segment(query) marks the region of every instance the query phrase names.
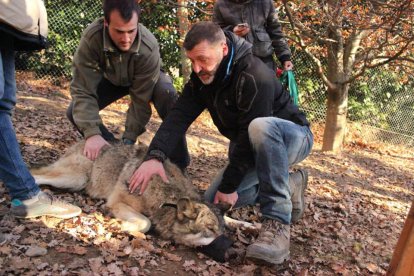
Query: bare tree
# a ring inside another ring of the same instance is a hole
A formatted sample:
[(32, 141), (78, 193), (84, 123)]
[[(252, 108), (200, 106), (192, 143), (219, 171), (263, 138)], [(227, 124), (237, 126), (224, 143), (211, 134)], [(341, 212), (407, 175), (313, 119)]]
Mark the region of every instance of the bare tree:
[[(182, 48), (182, 44), (186, 35), (190, 28), (192, 23), (190, 20), (190, 18), (195, 11), (208, 16), (211, 16), (212, 12), (212, 7), (213, 0), (199, 1), (177, 0), (178, 1), (170, 0), (161, 0), (156, 3), (170, 7), (177, 10), (177, 15), (179, 31), (178, 29), (179, 35), (180, 35), (178, 45), (180, 46), (181, 60), (181, 74), (183, 77), (184, 84), (188, 81), (191, 71), (191, 65), (189, 61), (186, 57), (184, 49)], [(210, 8), (204, 8), (200, 7), (200, 3), (209, 4)]]
[(311, 57), (315, 65), (315, 70), (327, 87), (327, 111), (322, 150), (330, 150), (337, 151), (341, 150), (345, 134), (348, 105), (348, 91), (350, 83), (364, 74), (367, 69), (385, 65), (393, 65), (404, 66), (408, 69), (412, 69), (414, 48), (414, 0), (312, 0), (308, 1), (296, 0), (292, 1), (282, 0), (284, 9), (289, 19), (290, 25), (290, 39)]
[(185, 52), (182, 46), (182, 42), (184, 41), (185, 36), (189, 29), (190, 28), (190, 24), (188, 16), (188, 1), (186, 0), (178, 0), (179, 7), (178, 9), (177, 16), (179, 24), (180, 44), (179, 42), (180, 47), (181, 57), (181, 72), (183, 76), (185, 84), (188, 80), (191, 72), (191, 66), (189, 62), (186, 57)]

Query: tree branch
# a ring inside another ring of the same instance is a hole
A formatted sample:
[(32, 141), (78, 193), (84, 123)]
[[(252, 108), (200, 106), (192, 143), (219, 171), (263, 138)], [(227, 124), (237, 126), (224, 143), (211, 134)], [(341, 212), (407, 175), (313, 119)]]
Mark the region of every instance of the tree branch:
[[(179, 4), (176, 2), (171, 1), (173, 0), (161, 0), (157, 2), (159, 3), (159, 4), (170, 7), (174, 7), (185, 8), (190, 9), (197, 10), (207, 15), (212, 15), (212, 11), (210, 10), (205, 10), (196, 6), (184, 5)], [(167, 3), (162, 3), (165, 2)]]

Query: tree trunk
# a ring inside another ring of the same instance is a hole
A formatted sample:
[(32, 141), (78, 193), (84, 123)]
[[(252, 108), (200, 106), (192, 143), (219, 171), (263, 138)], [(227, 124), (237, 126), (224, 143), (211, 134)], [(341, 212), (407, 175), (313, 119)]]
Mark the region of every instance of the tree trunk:
[(349, 84), (338, 84), (333, 88), (328, 90), (328, 96), (326, 120), (323, 139), (322, 151), (340, 151), (345, 137), (346, 131), (347, 114), (348, 104), (348, 94)]
[(185, 84), (189, 79), (189, 78), (191, 71), (191, 65), (186, 56), (182, 44), (188, 31), (190, 27), (190, 23), (188, 17), (188, 9), (186, 8), (188, 4), (188, 1), (184, 0), (178, 0), (178, 4), (181, 6), (178, 9), (177, 15), (179, 24), (180, 43), (181, 61), (181, 73), (183, 77), (183, 83)]

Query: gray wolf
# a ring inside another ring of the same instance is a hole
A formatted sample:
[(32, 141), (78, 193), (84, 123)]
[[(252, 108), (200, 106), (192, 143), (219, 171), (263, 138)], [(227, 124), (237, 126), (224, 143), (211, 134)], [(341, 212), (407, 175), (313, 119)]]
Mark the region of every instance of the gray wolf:
[(83, 155), (84, 142), (79, 142), (73, 146), (59, 159), (50, 165), (31, 171), (38, 185), (49, 185), (61, 189), (76, 191), (85, 190), (88, 195), (94, 198), (101, 198), (107, 200), (106, 204), (115, 218), (120, 219), (122, 223), (122, 229), (133, 235), (139, 236), (148, 231), (152, 225), (162, 239), (169, 239), (181, 244), (193, 247), (208, 245), (224, 232), (224, 222), (219, 210), (215, 206), (203, 204), (195, 187), (188, 178), (184, 176), (180, 169), (167, 160), (165, 166), (170, 183), (164, 183), (159, 176), (154, 176), (146, 191), (141, 196), (136, 193), (131, 194), (128, 190), (128, 182), (135, 169), (141, 164), (146, 152), (146, 147), (134, 145), (116, 145), (103, 148), (96, 160), (92, 161)]

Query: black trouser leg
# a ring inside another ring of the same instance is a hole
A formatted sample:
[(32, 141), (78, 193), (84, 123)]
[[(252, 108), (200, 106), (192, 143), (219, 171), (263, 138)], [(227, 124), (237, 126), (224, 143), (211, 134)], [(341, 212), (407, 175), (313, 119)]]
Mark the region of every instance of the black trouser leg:
[[(166, 117), (178, 98), (178, 95), (175, 89), (169, 76), (162, 71), (161, 71), (159, 80), (158, 81), (154, 88), (152, 101), (161, 119), (167, 118)], [(184, 135), (175, 148), (169, 157), (171, 161), (182, 169), (186, 168), (190, 162), (190, 158), (187, 146), (185, 134)]]
[[(129, 94), (129, 87), (124, 87), (116, 86), (104, 78), (103, 78), (99, 84), (97, 90), (97, 98), (99, 110), (101, 110), (117, 100)], [(103, 138), (108, 141), (114, 141), (116, 140), (113, 134), (108, 130), (104, 124), (100, 124), (99, 127)], [(69, 120), (81, 134), (83, 137), (83, 134), (76, 124), (73, 117), (73, 102), (71, 102), (67, 110), (66, 115)]]

